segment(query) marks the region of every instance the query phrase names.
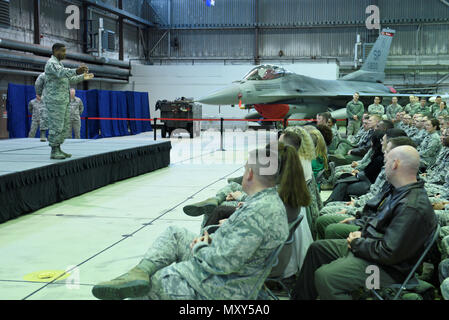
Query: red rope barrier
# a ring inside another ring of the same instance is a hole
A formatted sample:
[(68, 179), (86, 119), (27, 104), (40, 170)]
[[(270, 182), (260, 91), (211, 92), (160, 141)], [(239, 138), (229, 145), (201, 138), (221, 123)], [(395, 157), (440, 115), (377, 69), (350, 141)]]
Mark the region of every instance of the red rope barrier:
[[(91, 120), (107, 120), (128, 121), (154, 121), (154, 119), (128, 118), (123, 118), (101, 117), (82, 117), (79, 119), (86, 120), (84, 119)], [(157, 118), (158, 120), (165, 121), (221, 121), (221, 118), (213, 119), (195, 119), (197, 118), (190, 119), (168, 118)], [(257, 122), (276, 121), (283, 122), (285, 119), (223, 119), (223, 121), (236, 121)], [(316, 122), (316, 119), (289, 119), (285, 121), (303, 121)], [(337, 119), (337, 121), (346, 121), (346, 119)], [(30, 118), (33, 116), (29, 115), (27, 116)]]

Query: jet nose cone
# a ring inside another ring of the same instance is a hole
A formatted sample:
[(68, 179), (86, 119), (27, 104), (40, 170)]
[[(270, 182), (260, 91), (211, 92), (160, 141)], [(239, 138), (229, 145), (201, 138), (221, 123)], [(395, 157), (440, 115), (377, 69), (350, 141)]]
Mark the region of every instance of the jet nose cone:
[(239, 103), (239, 99), (238, 96), (240, 92), (239, 86), (234, 85), (215, 92), (207, 96), (201, 97), (196, 100), (201, 103), (213, 105), (235, 105)]

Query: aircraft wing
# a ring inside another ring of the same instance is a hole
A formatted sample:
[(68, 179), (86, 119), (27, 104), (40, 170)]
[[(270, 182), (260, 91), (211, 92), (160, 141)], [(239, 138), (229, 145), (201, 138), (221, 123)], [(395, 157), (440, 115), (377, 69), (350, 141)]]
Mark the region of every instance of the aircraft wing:
[[(275, 98), (281, 100), (286, 100), (301, 97), (353, 97), (354, 92), (349, 93), (349, 92), (345, 93), (339, 92), (338, 93), (334, 92), (297, 92), (299, 93), (283, 94), (276, 93), (272, 94), (263, 94), (258, 96), (262, 97)], [(436, 94), (415, 94), (411, 93), (411, 94), (390, 93), (368, 92), (360, 92), (360, 97), (372, 97), (376, 96), (387, 97), (408, 97), (411, 95), (416, 95), (420, 97), (434, 97)]]
[[(421, 97), (431, 97), (435, 96), (435, 94), (431, 95), (432, 94), (418, 94), (410, 93), (406, 94), (394, 93), (382, 93), (376, 92), (378, 93), (372, 92), (374, 93), (368, 92), (359, 92), (359, 95), (362, 97), (366, 96), (371, 97), (377, 96), (386, 97), (408, 97), (411, 95), (415, 95)], [(341, 93), (334, 95), (335, 96), (353, 96), (354, 92), (350, 93)]]
[(340, 94), (324, 92), (306, 92), (302, 93), (300, 92), (296, 92), (298, 93), (284, 94), (277, 94), (279, 93), (272, 94), (262, 94), (258, 96), (260, 97), (264, 97), (282, 99), (292, 99), (300, 97), (320, 97), (320, 96), (324, 97), (328, 97), (339, 96)]

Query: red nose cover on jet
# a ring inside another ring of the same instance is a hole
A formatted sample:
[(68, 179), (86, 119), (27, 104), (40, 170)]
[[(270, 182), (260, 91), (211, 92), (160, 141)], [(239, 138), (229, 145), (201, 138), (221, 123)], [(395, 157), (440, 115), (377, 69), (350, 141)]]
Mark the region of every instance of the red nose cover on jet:
[(271, 104), (267, 105), (257, 104), (259, 105), (254, 105), (255, 110), (264, 118), (267, 119), (282, 119), (286, 116), (289, 111), (289, 105), (285, 104)]

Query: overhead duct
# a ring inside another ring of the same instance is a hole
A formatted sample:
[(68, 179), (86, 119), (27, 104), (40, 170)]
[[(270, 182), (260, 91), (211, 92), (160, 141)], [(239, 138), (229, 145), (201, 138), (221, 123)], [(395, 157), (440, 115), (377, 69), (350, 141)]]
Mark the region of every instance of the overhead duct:
[[(11, 66), (11, 64), (19, 63), (23, 63), (31, 65), (31, 69), (41, 69), (43, 73), (45, 64), (49, 60), (46, 58), (32, 55), (4, 52), (0, 52), (0, 65), (4, 65), (4, 61), (9, 61)], [(130, 71), (123, 69), (114, 67), (106, 66), (101, 66), (97, 65), (87, 64), (89, 71), (97, 75), (101, 75), (110, 77), (123, 78), (128, 78), (130, 75)], [(79, 62), (74, 61), (70, 60), (64, 60), (64, 66), (68, 68), (78, 68)]]
[[(0, 39), (0, 48), (22, 51), (50, 57), (52, 54), (52, 50), (49, 48), (34, 44), (31, 44), (17, 41), (1, 38)], [(129, 63), (123, 61), (105, 58), (106, 57), (97, 57), (86, 54), (69, 52), (66, 56), (69, 59), (80, 61), (87, 63), (91, 63), (105, 65), (109, 65), (129, 69)]]
[[(6, 68), (0, 68), (0, 74), (23, 76), (38, 77), (41, 73), (42, 72), (12, 69)], [(126, 84), (130, 83), (126, 80), (114, 79), (107, 78), (95, 77), (92, 79), (88, 81), (90, 82), (94, 81), (101, 82), (119, 84)]]

